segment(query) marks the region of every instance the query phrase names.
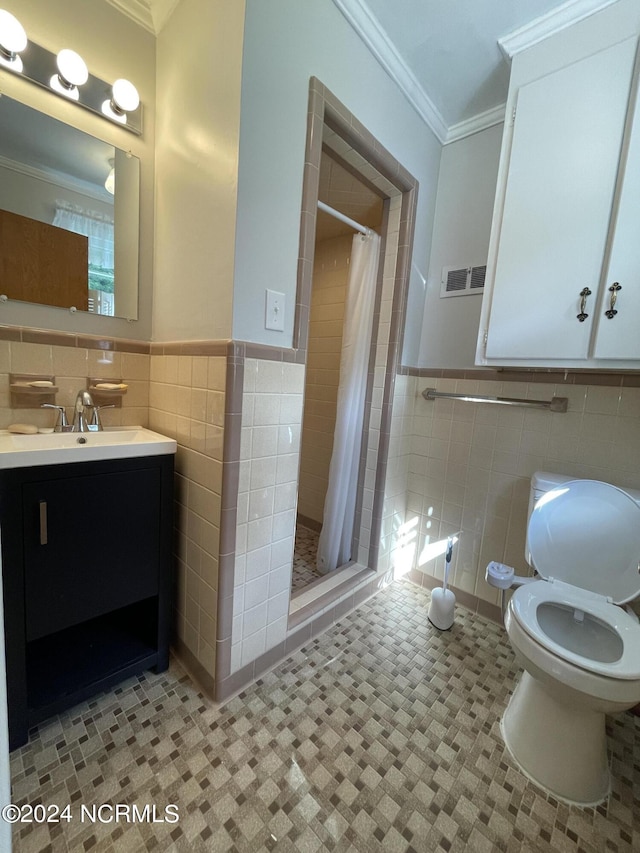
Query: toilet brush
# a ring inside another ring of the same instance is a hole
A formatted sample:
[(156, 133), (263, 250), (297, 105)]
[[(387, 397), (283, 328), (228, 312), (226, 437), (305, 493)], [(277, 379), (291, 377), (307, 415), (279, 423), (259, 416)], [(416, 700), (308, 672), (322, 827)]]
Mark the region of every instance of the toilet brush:
[(431, 591), (431, 601), (428, 613), (428, 619), (438, 630), (447, 630), (451, 628), (454, 620), (454, 613), (455, 597), (452, 591), (447, 586), (454, 541), (454, 537), (450, 536), (447, 540), (447, 548), (445, 556), (445, 563), (443, 584), (442, 588), (436, 588)]

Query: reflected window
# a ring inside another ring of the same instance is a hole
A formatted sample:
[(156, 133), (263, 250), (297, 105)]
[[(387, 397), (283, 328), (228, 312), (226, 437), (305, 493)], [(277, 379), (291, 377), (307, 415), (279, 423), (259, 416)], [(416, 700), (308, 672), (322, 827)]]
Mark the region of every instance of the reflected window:
[(57, 200), (53, 225), (85, 236), (88, 240), (88, 286), (89, 290), (88, 311), (110, 316), (114, 316), (114, 225), (112, 217), (65, 201)]

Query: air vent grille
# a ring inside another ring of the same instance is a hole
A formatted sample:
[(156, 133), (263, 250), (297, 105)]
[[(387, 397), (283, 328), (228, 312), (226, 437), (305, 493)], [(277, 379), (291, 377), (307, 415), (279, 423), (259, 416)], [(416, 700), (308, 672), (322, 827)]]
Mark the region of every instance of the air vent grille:
[(484, 287), (486, 272), (486, 265), (474, 267), (471, 270), (470, 289), (481, 289)]
[(486, 272), (486, 264), (482, 265), (470, 266), (458, 266), (444, 267), (442, 271), (441, 288), (441, 297), (471, 295), (475, 293), (480, 293), (483, 291)]
[(465, 290), (467, 285), (467, 268), (462, 269), (450, 270), (447, 275), (446, 280), (446, 288), (447, 292), (456, 292)]

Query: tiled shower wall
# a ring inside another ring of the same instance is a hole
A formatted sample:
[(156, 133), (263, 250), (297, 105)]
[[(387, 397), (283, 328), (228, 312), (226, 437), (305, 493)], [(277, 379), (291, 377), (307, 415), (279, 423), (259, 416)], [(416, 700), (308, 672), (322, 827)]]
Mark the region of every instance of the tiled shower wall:
[(339, 381), (345, 302), (353, 237), (348, 235), (317, 243), (315, 253), (310, 313), (305, 399), (300, 467), (300, 480), (297, 512), (321, 524), (334, 437), (337, 394)]
[(212, 691), (215, 669), (217, 606), (225, 398), (227, 356), (212, 356), (151, 354), (149, 394), (149, 427), (177, 440), (178, 446), (175, 463), (176, 477), (176, 535), (174, 544), (176, 552), (176, 591), (175, 604), (178, 647), (187, 649), (199, 666), (197, 674), (205, 687)]
[[(640, 388), (577, 383), (499, 381), (408, 376), (413, 401), (413, 436), (404, 537), (404, 562), (427, 574), (441, 578), (443, 567), (443, 538), (462, 530), (453, 554), (451, 583), (459, 589), (486, 602), (498, 603), (498, 591), (486, 584), (484, 574), (487, 563), (493, 559), (513, 565), (519, 573), (530, 573), (523, 557), (531, 474), (541, 470), (606, 481), (623, 487), (640, 488)], [(553, 396), (568, 397), (568, 413), (446, 400), (425, 401), (420, 393), (428, 386), (441, 391), (545, 400)]]

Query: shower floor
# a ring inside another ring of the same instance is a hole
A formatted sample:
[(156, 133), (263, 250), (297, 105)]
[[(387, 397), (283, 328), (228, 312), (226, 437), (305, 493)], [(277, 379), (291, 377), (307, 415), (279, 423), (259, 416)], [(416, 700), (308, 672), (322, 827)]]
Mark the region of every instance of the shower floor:
[(301, 589), (324, 576), (316, 568), (316, 561), (319, 533), (308, 528), (299, 523), (296, 527), (292, 576), (292, 593)]

